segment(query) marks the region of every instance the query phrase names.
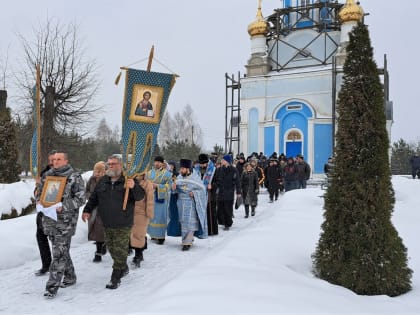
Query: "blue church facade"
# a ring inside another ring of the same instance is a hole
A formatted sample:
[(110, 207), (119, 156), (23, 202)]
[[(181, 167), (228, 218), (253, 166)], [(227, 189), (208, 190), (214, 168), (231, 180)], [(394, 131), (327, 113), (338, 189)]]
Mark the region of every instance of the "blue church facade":
[[(346, 4), (340, 4), (334, 1), (283, 0), (284, 9), (277, 9), (274, 14), (264, 19), (261, 12), (261, 1), (259, 5), (256, 21), (249, 25), (248, 32), (251, 37), (251, 55), (246, 66), (248, 75), (241, 79), (240, 98), (241, 119), (239, 127), (240, 151), (248, 154), (252, 152), (262, 152), (269, 157), (273, 152), (284, 153), (287, 157), (302, 154), (311, 167), (314, 174), (321, 174), (328, 158), (333, 154), (335, 122), (335, 102), (342, 79), (342, 69), (345, 59), (349, 32), (363, 17), (363, 10), (353, 0), (347, 0)], [(392, 120), (388, 126), (389, 133)]]

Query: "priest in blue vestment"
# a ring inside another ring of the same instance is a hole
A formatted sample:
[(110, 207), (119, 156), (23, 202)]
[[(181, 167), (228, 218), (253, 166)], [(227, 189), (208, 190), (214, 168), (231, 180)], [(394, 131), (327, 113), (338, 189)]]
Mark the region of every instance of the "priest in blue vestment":
[(179, 220), (181, 225), (182, 247), (183, 251), (189, 250), (193, 243), (195, 235), (200, 238), (206, 238), (208, 234), (207, 229), (207, 216), (206, 212), (207, 204), (207, 199), (206, 190), (199, 175), (192, 171), (192, 160), (182, 159), (181, 158), (179, 174), (176, 180), (172, 185), (172, 189), (178, 193), (178, 199), (177, 203), (179, 215)]
[(156, 156), (154, 160), (154, 168), (147, 173), (147, 179), (151, 181), (155, 190), (154, 197), (155, 195), (154, 215), (149, 224), (147, 232), (153, 240), (156, 240), (158, 244), (162, 245), (165, 240), (168, 218), (168, 209), (170, 197), (170, 192), (172, 181), (172, 173), (166, 169), (163, 156)]

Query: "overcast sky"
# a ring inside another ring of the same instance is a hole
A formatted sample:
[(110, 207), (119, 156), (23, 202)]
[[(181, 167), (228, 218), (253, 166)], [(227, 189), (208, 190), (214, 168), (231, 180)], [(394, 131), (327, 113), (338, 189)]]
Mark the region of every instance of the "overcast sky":
[[(0, 21), (0, 66), (4, 65), (7, 54), (9, 59), (6, 84), (9, 91), (8, 106), (15, 110), (14, 101), (18, 92), (13, 87), (13, 72), (18, 70), (23, 53), (16, 34), (20, 33), (27, 38), (33, 38), (33, 28), (46, 21), (47, 17), (59, 19), (63, 24), (74, 22), (79, 25), (79, 34), (86, 51), (86, 57), (96, 60), (99, 67), (98, 76), (102, 83), (95, 102), (104, 106), (105, 112), (98, 115), (97, 123), (104, 116), (111, 128), (121, 125), (121, 111), (123, 99), (123, 81), (118, 87), (113, 84), (120, 67), (148, 57), (151, 46), (155, 44), (155, 58), (166, 66), (169, 71), (155, 62), (151, 70), (176, 73), (180, 76), (169, 98), (168, 109), (171, 114), (181, 111), (186, 104), (191, 105), (204, 134), (204, 146), (210, 150), (215, 144), (224, 145), (225, 73), (233, 74), (244, 73), (247, 60), (250, 55), (250, 43), (247, 27), (255, 18), (258, 0), (152, 0), (112, 0), (68, 1), (46, 0), (8, 0), (2, 2), (2, 15)], [(369, 27), (378, 66), (383, 67), (383, 55), (387, 53), (390, 76), (390, 98), (394, 103), (394, 124), (392, 130), (392, 142), (402, 138), (408, 141), (418, 141), (420, 137), (418, 122), (420, 118), (420, 106), (417, 102), (416, 83), (420, 68), (418, 60), (418, 50), (416, 21), (420, 6), (420, 1), (410, 1), (360, 0), (363, 10), (370, 15), (365, 20)], [(271, 14), (275, 8), (281, 7), (283, 0), (262, 0), (263, 16)], [(137, 65), (141, 70), (147, 67), (146, 61)]]

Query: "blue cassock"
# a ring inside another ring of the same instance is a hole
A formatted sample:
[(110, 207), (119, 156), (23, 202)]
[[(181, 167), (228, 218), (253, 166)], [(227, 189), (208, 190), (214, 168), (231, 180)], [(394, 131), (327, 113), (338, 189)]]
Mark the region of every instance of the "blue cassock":
[[(195, 236), (202, 238), (207, 238), (208, 234), (207, 227), (207, 217), (206, 213), (207, 205), (207, 200), (206, 189), (203, 184), (201, 179), (194, 171), (190, 176), (186, 177), (179, 175), (176, 181), (176, 189), (178, 196), (177, 204), (178, 208), (179, 221), (181, 224), (181, 233), (183, 238), (188, 232), (195, 231)], [(194, 198), (190, 198), (189, 192), (193, 192)]]
[(150, 222), (147, 231), (151, 238), (161, 239), (165, 239), (167, 225), (168, 215), (168, 208), (170, 195), (170, 191), (172, 182), (172, 173), (165, 169), (158, 170), (154, 169), (149, 171), (146, 178), (159, 186), (155, 190), (154, 216)]

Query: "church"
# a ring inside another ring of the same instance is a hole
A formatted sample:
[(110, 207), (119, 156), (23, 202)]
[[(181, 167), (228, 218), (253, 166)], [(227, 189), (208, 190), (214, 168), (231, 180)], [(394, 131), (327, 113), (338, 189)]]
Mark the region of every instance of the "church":
[[(245, 66), (246, 74), (237, 78), (226, 76), (226, 140), (227, 148), (234, 152), (243, 152), (247, 154), (254, 152), (262, 152), (269, 157), (273, 152), (284, 153), (287, 157), (302, 154), (311, 167), (313, 174), (322, 174), (325, 162), (334, 152), (334, 136), (336, 128), (336, 103), (343, 76), (343, 67), (346, 56), (346, 49), (349, 39), (348, 34), (358, 22), (364, 22), (365, 13), (360, 5), (353, 0), (346, 0), (345, 4), (327, 0), (281, 0), (283, 6), (267, 17), (263, 18), (260, 0), (258, 4), (256, 20), (247, 26), (251, 44), (250, 58)], [(384, 57), (384, 69), (379, 69), (385, 92), (384, 108), (387, 118), (387, 129), (390, 136), (392, 120), (392, 102), (388, 100), (389, 81), (386, 66), (386, 57)]]

